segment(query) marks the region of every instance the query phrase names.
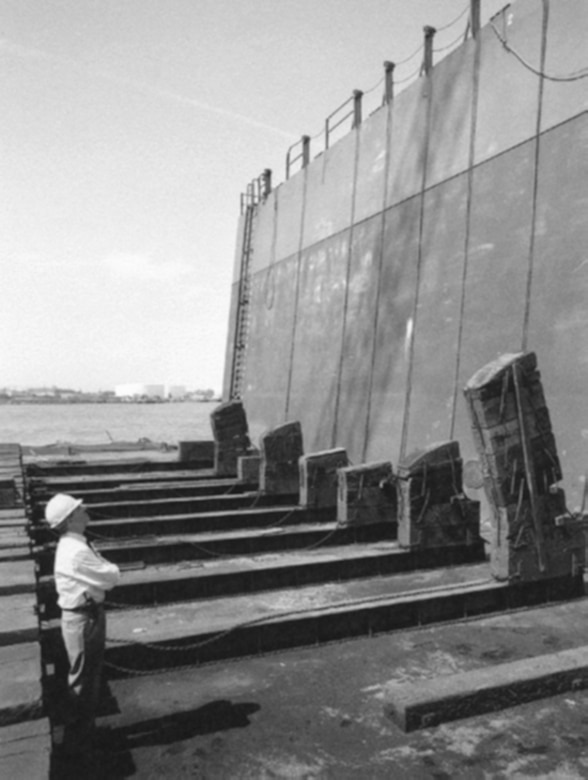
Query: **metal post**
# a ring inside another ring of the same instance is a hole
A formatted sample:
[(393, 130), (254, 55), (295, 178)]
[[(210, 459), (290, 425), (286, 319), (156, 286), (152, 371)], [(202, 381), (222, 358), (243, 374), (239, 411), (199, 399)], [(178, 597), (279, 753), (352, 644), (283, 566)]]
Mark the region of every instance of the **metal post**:
[(361, 124), (362, 120), (362, 102), (363, 92), (360, 90), (353, 90), (353, 121), (352, 128), (356, 128)]
[(264, 200), (268, 197), (272, 190), (272, 169), (265, 169), (262, 174), (262, 197)]
[(394, 95), (394, 90), (393, 75), (395, 67), (395, 63), (388, 61), (384, 61), (385, 77), (385, 85), (384, 100), (385, 104), (392, 103)]
[(435, 28), (430, 26), (426, 26), (423, 28), (424, 32), (424, 53), (423, 70), (425, 75), (429, 75), (433, 67), (433, 39), (436, 32)]
[(301, 139), (302, 149), (302, 169), (308, 166), (310, 159), (310, 144), (311, 138), (307, 135), (303, 135)]
[(470, 0), (470, 27), (472, 36), (475, 40), (477, 38), (480, 30), (480, 0)]

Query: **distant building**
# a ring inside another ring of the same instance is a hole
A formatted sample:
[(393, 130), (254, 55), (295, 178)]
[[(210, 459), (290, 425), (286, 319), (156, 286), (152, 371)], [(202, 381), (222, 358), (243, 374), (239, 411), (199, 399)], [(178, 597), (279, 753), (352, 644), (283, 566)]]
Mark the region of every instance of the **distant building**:
[(179, 385), (165, 384), (165, 398), (169, 400), (183, 400), (186, 396), (186, 387), (183, 385)]
[(166, 397), (164, 384), (149, 384), (133, 383), (129, 384), (119, 385), (115, 386), (115, 395), (117, 398), (136, 399), (158, 399), (162, 400)]

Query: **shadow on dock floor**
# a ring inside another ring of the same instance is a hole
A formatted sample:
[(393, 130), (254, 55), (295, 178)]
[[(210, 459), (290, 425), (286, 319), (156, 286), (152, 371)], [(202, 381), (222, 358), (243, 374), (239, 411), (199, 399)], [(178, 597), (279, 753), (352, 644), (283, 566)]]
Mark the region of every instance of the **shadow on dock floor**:
[(406, 734), (384, 715), (383, 704), (398, 683), (437, 677), (524, 658), (532, 664), (535, 656), (588, 644), (588, 598), (572, 602), (502, 614), (473, 621), (432, 626), (402, 632), (224, 662), (140, 678), (111, 680), (109, 685), (116, 711), (99, 719), (101, 758), (94, 766), (95, 778), (194, 778), (198, 780), (283, 780), (294, 778), (318, 780), (388, 780), (393, 777), (414, 780), (481, 780), (485, 778), (582, 778), (588, 776), (588, 694), (579, 691)]

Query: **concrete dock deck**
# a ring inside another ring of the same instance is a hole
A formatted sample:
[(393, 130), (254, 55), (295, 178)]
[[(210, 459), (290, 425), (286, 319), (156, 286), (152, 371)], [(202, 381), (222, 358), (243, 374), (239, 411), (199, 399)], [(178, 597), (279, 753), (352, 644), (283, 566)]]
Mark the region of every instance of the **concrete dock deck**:
[[(222, 662), (150, 676), (109, 681), (109, 698), (99, 722), (101, 754), (96, 778), (205, 778), (209, 780), (243, 780), (309, 778), (316, 780), (341, 780), (407, 778), (411, 780), (531, 780), (580, 780), (588, 775), (587, 747), (588, 693), (577, 691), (501, 710), (405, 734), (385, 713), (384, 706), (398, 686), (527, 659), (530, 664), (539, 655), (588, 645), (588, 599), (577, 601), (364, 638)], [(56, 774), (64, 766), (54, 763), (54, 777), (75, 777)]]
[[(379, 648), (386, 647), (387, 663), (399, 664), (398, 679), (408, 681), (401, 667), (418, 654), (407, 652), (407, 637), (440, 631), (446, 623), (448, 642), (465, 626), (484, 625), (485, 621), (531, 614), (539, 604), (551, 604), (536, 611), (543, 614), (575, 605), (582, 614), (584, 583), (580, 575), (524, 585), (496, 583), (484, 558), (484, 541), (480, 538), (445, 548), (418, 550), (398, 548), (396, 520), (349, 527), (336, 526), (333, 510), (308, 511), (286, 497), (275, 503), (236, 481), (212, 479), (210, 473), (178, 469), (115, 468), (94, 462), (89, 475), (78, 465), (69, 475), (66, 464), (30, 472), (30, 518), (40, 518), (44, 501), (56, 490), (70, 490), (86, 497), (93, 519), (89, 530), (102, 554), (122, 564), (122, 583), (108, 598), (107, 688), (102, 717), (102, 754), (91, 770), (99, 777), (153, 776), (220, 777), (357, 777), (359, 764), (335, 740), (332, 754), (328, 741), (362, 719), (342, 714), (338, 732), (319, 731), (327, 742), (316, 748), (326, 761), (318, 764), (306, 731), (307, 758), (270, 759), (262, 750), (260, 732), (254, 761), (237, 739), (234, 754), (220, 760), (206, 758), (206, 739), (223, 740), (227, 731), (250, 728), (261, 710), (275, 715), (275, 702), (282, 702), (285, 728), (294, 728), (286, 742), (296, 743), (296, 726), (285, 711), (292, 700), (302, 707), (311, 722), (325, 720), (314, 708), (346, 709), (336, 697), (360, 699), (366, 686), (356, 687), (367, 673), (376, 681)], [(5, 530), (12, 545), (26, 526), (33, 542), (41, 632), (44, 703), (51, 722), (53, 741), (59, 743), (61, 717), (59, 687), (65, 671), (51, 571), (55, 542), (44, 527), (29, 524), (25, 514)], [(12, 573), (9, 599), (30, 599), (29, 566), (19, 547), (5, 547), (6, 563)], [(379, 741), (363, 731), (360, 738), (382, 754), (376, 763), (359, 746), (357, 752), (370, 770), (366, 777), (388, 777), (409, 743), (399, 740), (392, 761)], [(481, 652), (475, 664), (448, 661), (447, 671), (468, 672), (516, 657), (511, 651)], [(56, 753), (52, 754), (52, 778), (80, 777), (80, 768), (63, 764)], [(550, 641), (527, 646), (521, 659), (553, 654), (563, 648)], [(395, 727), (383, 712), (388, 705), (382, 693), (377, 717), (382, 734)], [(246, 680), (270, 679), (265, 689), (276, 701), (265, 700), (256, 682), (252, 688), (237, 681), (243, 675)], [(264, 721), (262, 731), (286, 741), (282, 726)], [(18, 639), (15, 622), (5, 633), (8, 647)], [(38, 617), (33, 609), (27, 619), (38, 632)], [(583, 639), (576, 638), (570, 649), (580, 655)], [(442, 674), (441, 667), (434, 664), (425, 676)], [(572, 678), (568, 686), (573, 696), (580, 696)], [(301, 688), (307, 700), (304, 704), (292, 686)], [(245, 692), (245, 700), (234, 700), (235, 690)], [(298, 659), (314, 659), (305, 669)]]

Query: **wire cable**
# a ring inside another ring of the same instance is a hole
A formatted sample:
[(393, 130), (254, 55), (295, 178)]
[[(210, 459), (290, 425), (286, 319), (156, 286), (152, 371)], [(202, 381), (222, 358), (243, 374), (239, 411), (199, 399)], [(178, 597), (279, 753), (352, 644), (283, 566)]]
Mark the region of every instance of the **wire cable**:
[(395, 66), (397, 67), (407, 63), (411, 60), (417, 55), (424, 49), (424, 44), (421, 44), (414, 52), (402, 60), (395, 61)]
[(446, 51), (452, 48), (457, 44), (463, 41), (467, 32), (467, 29), (466, 32), (462, 33), (455, 38), (452, 42), (442, 47), (432, 49), (436, 53), (441, 53)]
[(573, 82), (584, 78), (588, 78), (588, 68), (584, 68), (571, 74), (563, 75), (559, 75), (549, 74), (533, 66), (526, 60), (514, 49), (510, 45), (504, 36), (500, 32), (492, 21), (488, 22), (494, 33), (506, 51), (511, 54), (527, 69), (539, 77), (556, 82)]
[(464, 17), (468, 11), (470, 7), (468, 3), (464, 8), (461, 13), (450, 22), (445, 25), (441, 27), (436, 28), (436, 32), (442, 32), (452, 27)]
[(422, 67), (420, 64), (417, 69), (416, 69), (409, 75), (401, 79), (394, 79), (394, 86), (404, 83), (411, 80), (416, 76), (420, 74)]
[(363, 91), (364, 96), (369, 94), (373, 92), (384, 83), (385, 77), (382, 77), (375, 85), (370, 88)]

